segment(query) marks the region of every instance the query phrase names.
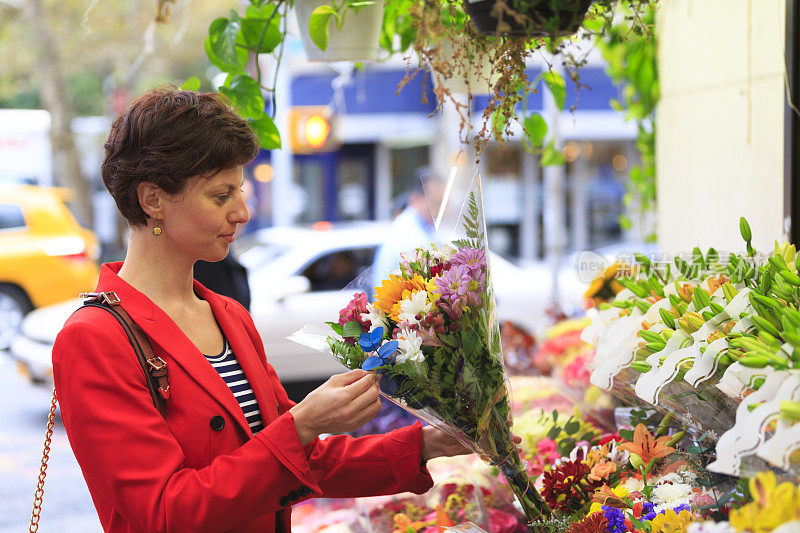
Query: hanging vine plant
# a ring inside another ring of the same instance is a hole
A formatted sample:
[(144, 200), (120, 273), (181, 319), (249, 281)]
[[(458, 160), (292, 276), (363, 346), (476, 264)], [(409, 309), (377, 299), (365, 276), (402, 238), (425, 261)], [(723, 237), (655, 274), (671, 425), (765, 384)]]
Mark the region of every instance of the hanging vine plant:
[[(507, 140), (517, 123), (521, 127), (526, 148), (541, 155), (543, 164), (557, 164), (564, 161), (548, 133), (547, 122), (541, 113), (526, 111), (527, 97), (547, 86), (559, 110), (564, 110), (566, 97), (565, 76), (550, 67), (533, 80), (528, 79), (528, 65), (536, 58), (561, 58), (567, 78), (580, 87), (579, 69), (586, 59), (569, 55), (568, 43), (601, 38), (615, 25), (626, 27), (625, 36), (638, 37), (652, 33), (651, 26), (643, 17), (657, 0), (514, 0), (386, 0), (381, 31), (381, 46), (389, 54), (404, 54), (408, 61), (408, 72), (398, 91), (420, 72), (431, 71), (438, 109), (447, 102), (457, 110), (461, 122), (460, 135), (463, 142), (472, 142), (478, 155), (490, 140)], [(265, 81), (253, 56), (264, 53), (273, 55), (280, 66), (286, 34), (286, 18), (293, 6), (293, 0), (251, 0), (243, 14), (236, 11), (211, 23), (205, 47), (210, 61), (228, 75), (220, 91), (230, 99), (258, 134), (265, 150), (280, 147), (280, 137), (271, 113), (265, 110), (264, 94), (268, 96), (274, 113), (275, 84)], [(327, 40), (327, 32), (351, 12), (383, 0), (331, 0), (331, 4), (318, 7), (307, 28), (312, 41), (322, 46)], [(477, 132), (472, 125), (472, 90), (465, 97), (448, 87), (447, 80), (455, 76), (463, 77), (468, 86), (474, 86), (476, 79), (491, 89)], [(247, 64), (256, 64), (254, 69), (247, 69)], [(190, 86), (200, 84), (192, 79)]]
[[(547, 87), (558, 110), (564, 110), (566, 103), (566, 78), (581, 89), (579, 69), (587, 59), (571, 55), (569, 45), (576, 41), (595, 42), (605, 37), (613, 27), (619, 42), (652, 36), (653, 21), (645, 16), (652, 12), (655, 2), (650, 0), (600, 0), (593, 3), (586, 0), (447, 0), (392, 0), (393, 11), (387, 10), (382, 43), (389, 53), (415, 53), (420, 59), (418, 68), (410, 68), (406, 83), (421, 70), (429, 69), (434, 80), (434, 90), (439, 106), (448, 101), (460, 114), (462, 142), (472, 142), (478, 155), (490, 140), (503, 141), (511, 136), (516, 124), (521, 128), (526, 149), (542, 156), (542, 164), (562, 164), (564, 159), (548, 133), (547, 120), (538, 112), (527, 112), (527, 97)], [(472, 129), (472, 95), (453, 94), (444, 81), (455, 74), (469, 78), (480, 78), (491, 87), (478, 131)], [(528, 78), (530, 63), (536, 59), (560, 58), (564, 71), (563, 75), (550, 66), (532, 80)], [(488, 17), (479, 20), (472, 14), (480, 7), (486, 16), (489, 3)], [(457, 39), (461, 45), (454, 49), (442, 44)], [(481, 68), (487, 63), (493, 66), (488, 72)]]

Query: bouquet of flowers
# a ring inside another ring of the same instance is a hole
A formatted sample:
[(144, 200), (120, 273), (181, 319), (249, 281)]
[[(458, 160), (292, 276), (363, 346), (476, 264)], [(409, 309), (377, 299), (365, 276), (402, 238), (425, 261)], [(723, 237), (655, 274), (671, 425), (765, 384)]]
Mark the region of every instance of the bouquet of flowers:
[(514, 491), (529, 521), (533, 522), (549, 516), (549, 509), (530, 482), (510, 433), (510, 403), (504, 371), (498, 318), (491, 281), (479, 175), (474, 170), (454, 169), (449, 178), (435, 224), (437, 235), (444, 244), (410, 250), (402, 255), (399, 269), (375, 288), (375, 301), (370, 303), (366, 293), (357, 293), (340, 313), (338, 322), (328, 322), (334, 332), (327, 337), (328, 349), (343, 365), (351, 369), (360, 368), (380, 374), (382, 395), (434, 426), (451, 434), (501, 471)]

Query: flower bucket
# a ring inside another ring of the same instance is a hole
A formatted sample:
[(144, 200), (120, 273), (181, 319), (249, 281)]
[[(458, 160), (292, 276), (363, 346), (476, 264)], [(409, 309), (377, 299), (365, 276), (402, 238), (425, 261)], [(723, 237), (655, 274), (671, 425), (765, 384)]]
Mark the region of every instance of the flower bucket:
[[(492, 35), (496, 34), (512, 36), (529, 37), (549, 35), (569, 35), (574, 33), (579, 29), (588, 10), (593, 0), (561, 0), (557, 8), (551, 8), (552, 0), (534, 0), (518, 1), (517, 3), (524, 4), (527, 9), (518, 13), (527, 20), (521, 21), (509, 13), (504, 13), (498, 18), (495, 0), (463, 0), (464, 8), (478, 32), (485, 35)], [(511, 1), (507, 4), (513, 10), (515, 2)]]
[(344, 15), (344, 22), (341, 30), (337, 27), (334, 18), (329, 23), (329, 36), (327, 48), (323, 51), (312, 41), (308, 31), (311, 14), (317, 6), (330, 4), (325, 0), (296, 0), (294, 7), (300, 29), (302, 43), (309, 60), (314, 61), (334, 62), (339, 61), (360, 61), (377, 60), (380, 48), (379, 43), (384, 8), (384, 3), (379, 1), (372, 5), (364, 7), (357, 11), (348, 10)]

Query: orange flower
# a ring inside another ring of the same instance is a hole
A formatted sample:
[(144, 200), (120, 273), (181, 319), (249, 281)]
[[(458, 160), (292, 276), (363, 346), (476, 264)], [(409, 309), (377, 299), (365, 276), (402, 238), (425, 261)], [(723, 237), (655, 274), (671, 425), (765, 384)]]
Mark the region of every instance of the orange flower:
[(607, 462), (595, 464), (592, 469), (588, 477), (590, 480), (597, 481), (604, 479), (607, 479), (609, 475), (616, 471), (616, 464), (612, 461), (607, 461)]
[(623, 508), (627, 506), (627, 502), (621, 497), (613, 492), (613, 491), (608, 485), (604, 484), (601, 488), (596, 491), (592, 496), (592, 501), (605, 505), (617, 508)]
[(455, 525), (450, 518), (446, 512), (442, 505), (437, 505), (436, 509), (437, 521), (437, 526), (439, 531), (441, 532), (445, 531), (445, 528), (453, 527)]
[(392, 533), (407, 533), (411, 531), (417, 532), (427, 528), (430, 524), (424, 521), (416, 521), (412, 522), (410, 518), (405, 513), (399, 513), (394, 516), (395, 528)]
[(723, 274), (721, 274), (717, 277), (712, 277), (708, 278), (709, 294), (713, 294), (718, 288), (728, 281), (728, 278)]
[[(408, 279), (398, 276), (390, 275), (388, 279), (382, 281), (382, 285), (375, 288), (375, 297), (374, 307), (384, 312), (388, 315), (392, 315), (393, 309), (398, 303), (401, 300), (411, 292), (425, 289), (426, 285), (424, 280), (420, 275), (415, 275), (412, 279)], [(396, 320), (396, 316), (392, 317)]]
[(643, 423), (639, 423), (635, 429), (634, 433), (633, 442), (628, 442), (618, 445), (618, 449), (624, 450), (639, 456), (645, 465), (649, 464), (651, 460), (667, 456), (675, 450), (675, 449), (664, 444), (670, 438), (666, 436), (655, 439)]
[(677, 292), (680, 297), (683, 301), (688, 303), (692, 301), (692, 296), (694, 289), (694, 287), (688, 283), (683, 283), (678, 287)]
[(399, 513), (394, 516), (394, 522), (396, 527), (395, 531), (399, 531), (404, 532), (411, 526), (412, 522), (408, 516), (403, 513)]

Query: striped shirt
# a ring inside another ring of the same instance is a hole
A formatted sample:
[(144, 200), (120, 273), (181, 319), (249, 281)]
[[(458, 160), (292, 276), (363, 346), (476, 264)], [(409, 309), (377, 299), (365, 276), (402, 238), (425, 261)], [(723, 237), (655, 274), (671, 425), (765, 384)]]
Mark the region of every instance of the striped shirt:
[(263, 428), (263, 421), (257, 401), (248, 380), (225, 337), (223, 335), (223, 350), (219, 355), (213, 356), (204, 355), (229, 387), (237, 400), (254, 435)]

